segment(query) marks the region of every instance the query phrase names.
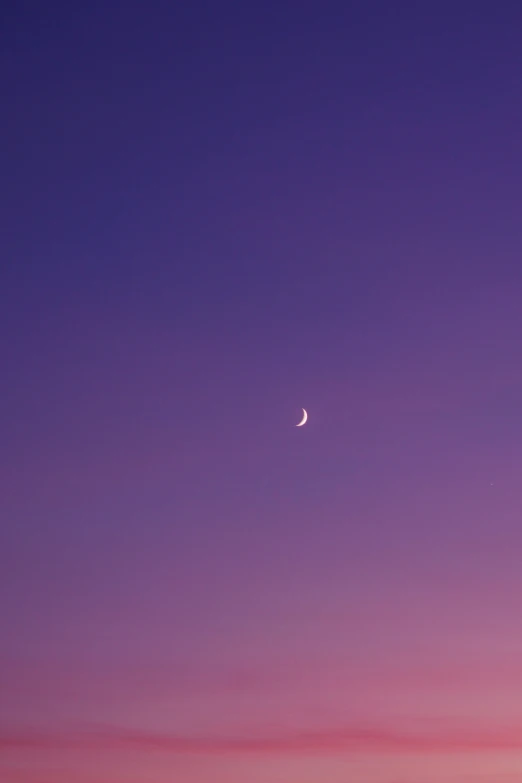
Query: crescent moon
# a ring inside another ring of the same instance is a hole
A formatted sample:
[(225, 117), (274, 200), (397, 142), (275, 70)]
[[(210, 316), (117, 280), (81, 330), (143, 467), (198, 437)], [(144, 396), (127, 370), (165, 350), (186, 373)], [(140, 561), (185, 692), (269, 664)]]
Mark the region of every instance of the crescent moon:
[(306, 422), (308, 417), (308, 415), (305, 409), (303, 407), (303, 416), (301, 421), (296, 425), (295, 426), (299, 427), (303, 426)]

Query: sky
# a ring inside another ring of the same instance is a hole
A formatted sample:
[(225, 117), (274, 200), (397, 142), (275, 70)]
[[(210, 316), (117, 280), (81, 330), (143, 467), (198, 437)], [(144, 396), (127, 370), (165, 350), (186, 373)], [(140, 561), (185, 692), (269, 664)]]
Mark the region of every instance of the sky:
[[(0, 339), (0, 783), (513, 783), (522, 779), (522, 524), (522, 231), (520, 217), (522, 171), (521, 3), (346, 2), (66, 2), (10, 4), (1, 21)], [(304, 407), (309, 421), (296, 429)]]

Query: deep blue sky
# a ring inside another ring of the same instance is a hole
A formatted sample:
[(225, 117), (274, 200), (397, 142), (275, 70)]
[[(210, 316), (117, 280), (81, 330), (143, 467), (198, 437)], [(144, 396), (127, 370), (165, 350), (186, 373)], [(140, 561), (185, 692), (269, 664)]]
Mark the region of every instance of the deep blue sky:
[[(514, 199), (520, 178), (519, 25), (522, 14), (516, 3), (455, 9), (454, 4), (358, 3), (303, 4), (205, 4), (176, 9), (172, 3), (108, 3), (37, 6), (21, 3), (8, 12), (1, 57), (5, 78), (3, 146), (4, 248), (15, 289), (7, 294), (13, 303), (30, 279), (42, 298), (70, 299), (137, 308), (166, 318), (197, 319), (205, 312), (234, 320), (240, 314), (256, 325), (274, 318), (279, 324), (292, 318), (326, 317), (398, 295), (403, 285), (467, 286), (490, 262), (483, 257), (501, 242), (509, 250), (519, 222)], [(497, 276), (510, 275), (517, 257), (500, 261)]]

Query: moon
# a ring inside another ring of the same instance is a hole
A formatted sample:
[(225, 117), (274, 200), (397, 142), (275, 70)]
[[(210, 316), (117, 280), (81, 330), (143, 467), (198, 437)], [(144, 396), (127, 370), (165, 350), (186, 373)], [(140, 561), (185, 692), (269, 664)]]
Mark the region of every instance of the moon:
[(304, 425), (307, 421), (308, 416), (307, 412), (303, 407), (302, 412), (303, 410), (303, 416), (301, 421), (296, 425), (294, 426), (300, 427)]

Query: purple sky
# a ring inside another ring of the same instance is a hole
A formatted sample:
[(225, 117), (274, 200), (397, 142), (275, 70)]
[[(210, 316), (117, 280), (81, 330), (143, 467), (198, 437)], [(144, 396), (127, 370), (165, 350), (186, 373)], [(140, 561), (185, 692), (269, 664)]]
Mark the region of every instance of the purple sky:
[[(514, 783), (522, 778), (522, 525), (522, 225), (520, 214), (522, 171), (521, 6), (515, 2), (458, 6), (453, 3), (204, 3), (106, 3), (17, 4), (4, 16), (0, 291), (2, 384), (0, 428), (0, 783)], [(296, 430), (302, 406), (310, 420)]]

